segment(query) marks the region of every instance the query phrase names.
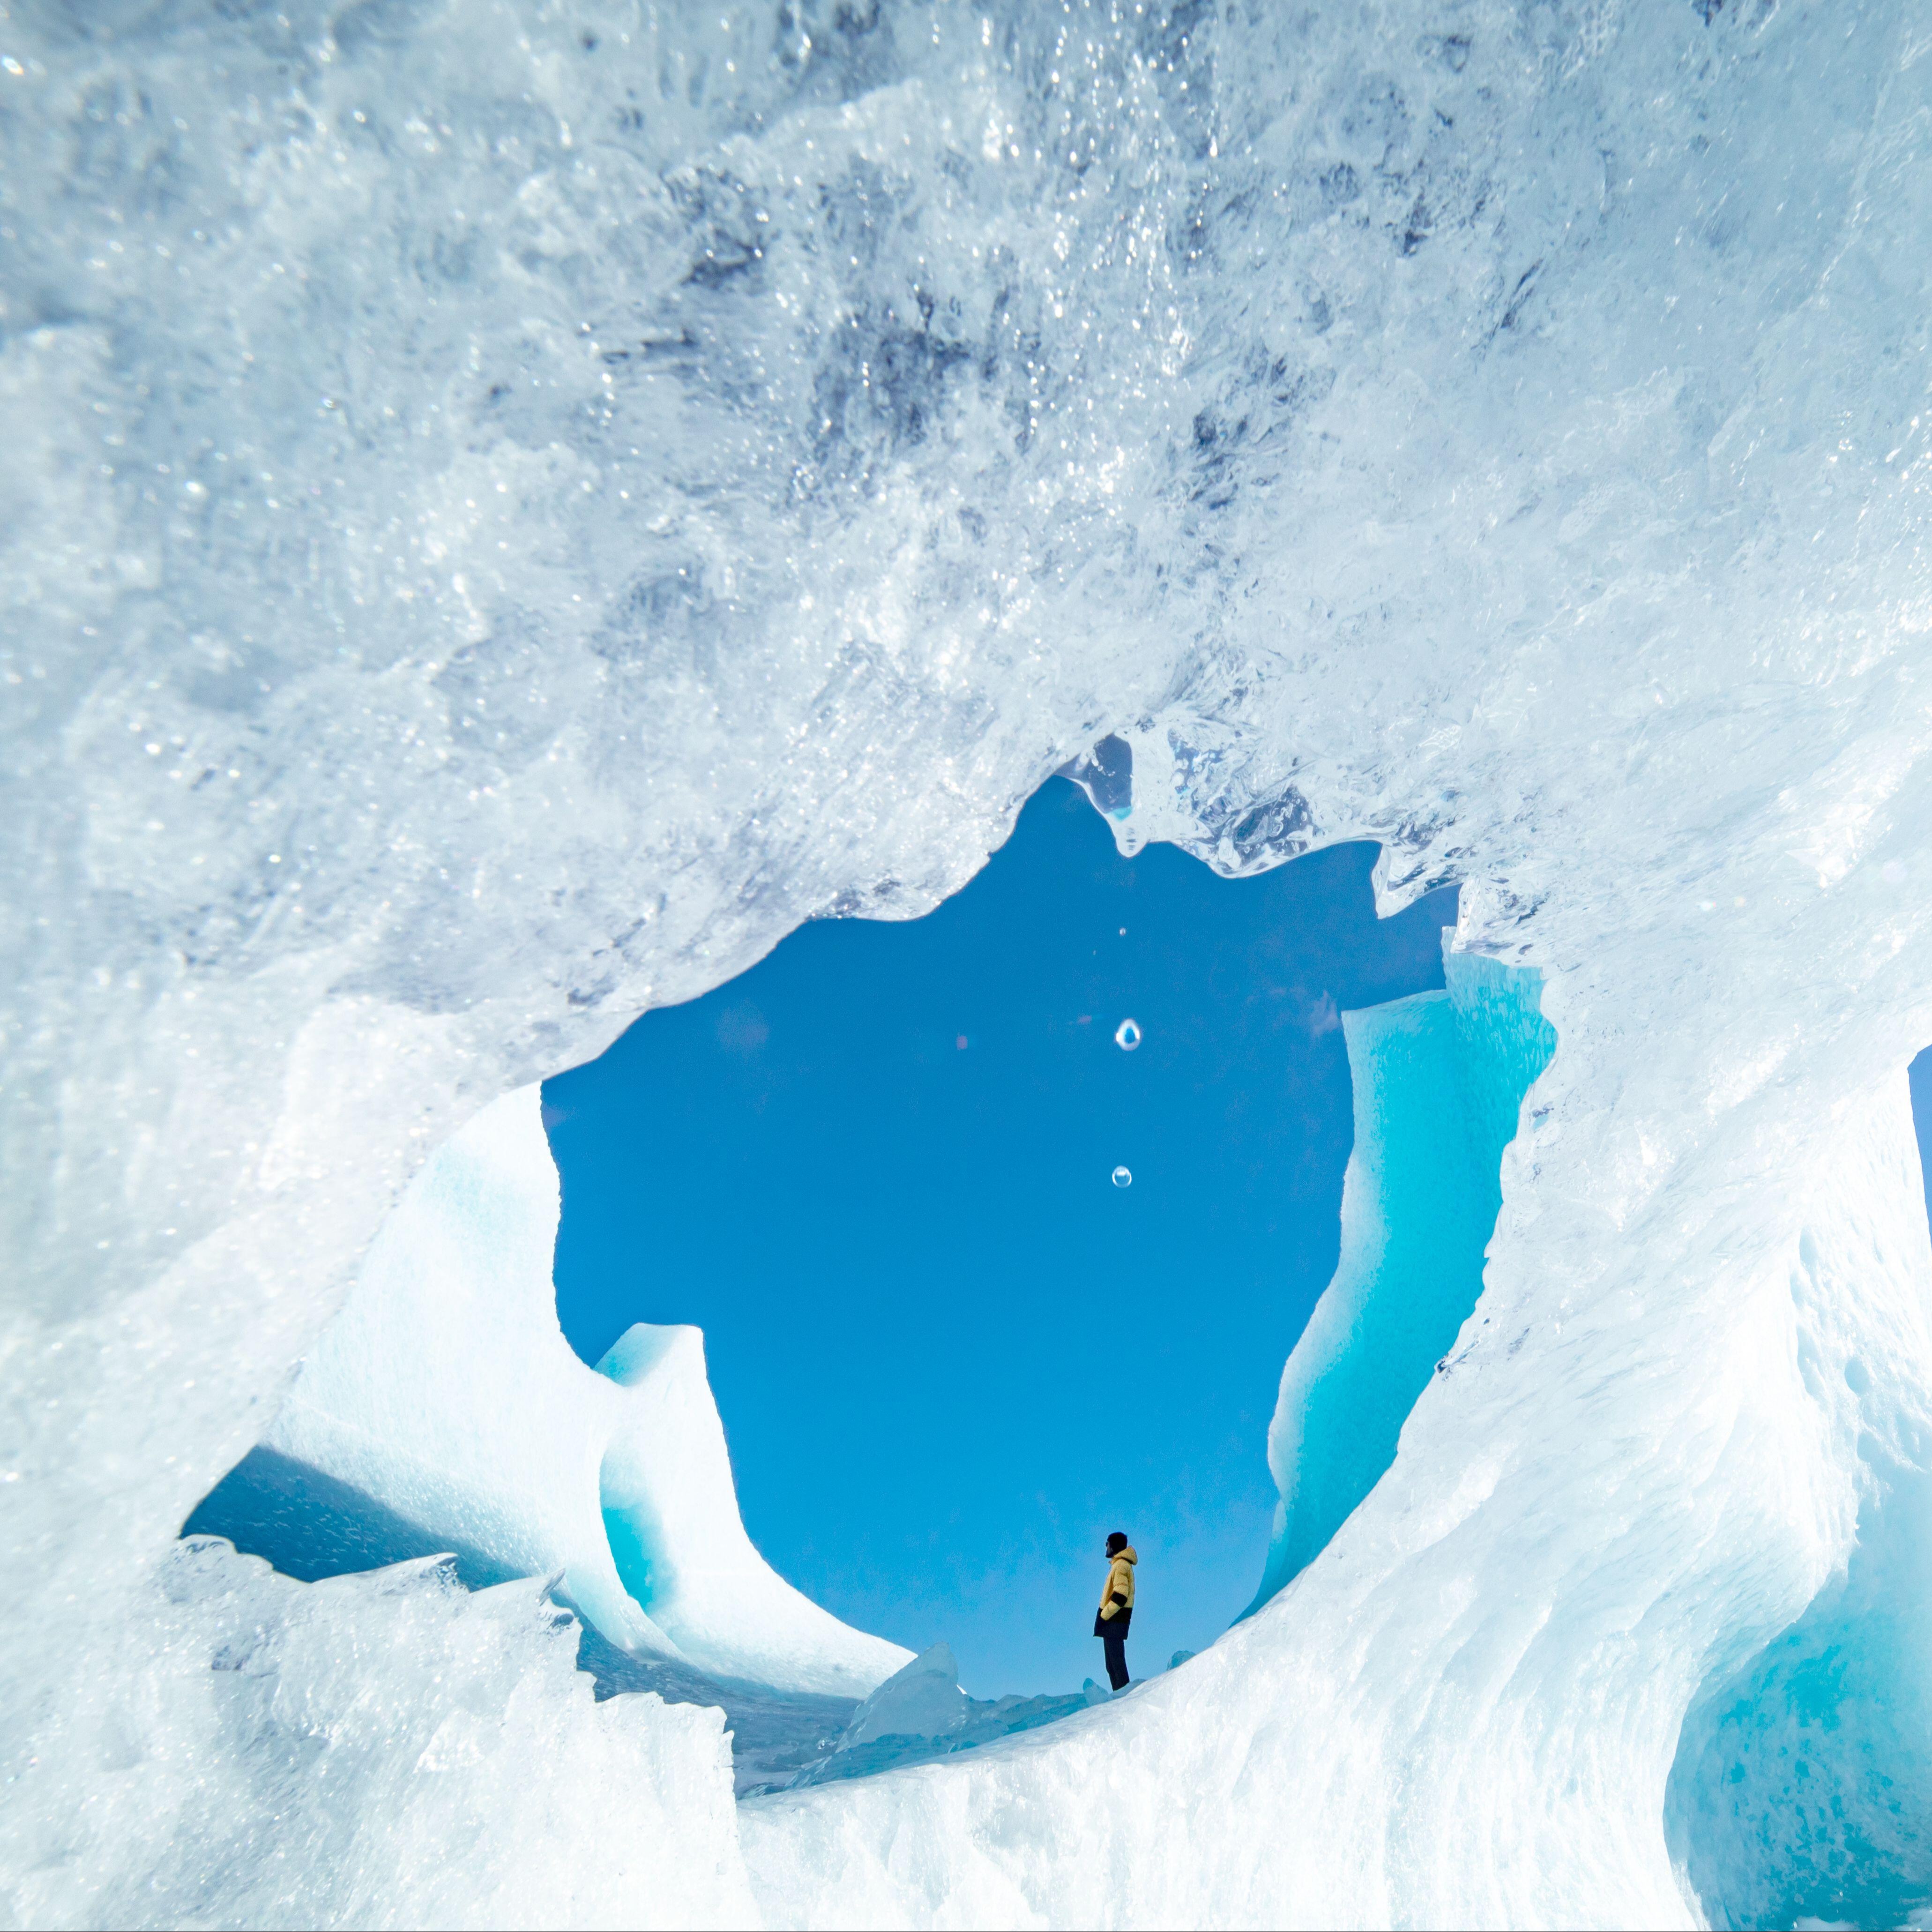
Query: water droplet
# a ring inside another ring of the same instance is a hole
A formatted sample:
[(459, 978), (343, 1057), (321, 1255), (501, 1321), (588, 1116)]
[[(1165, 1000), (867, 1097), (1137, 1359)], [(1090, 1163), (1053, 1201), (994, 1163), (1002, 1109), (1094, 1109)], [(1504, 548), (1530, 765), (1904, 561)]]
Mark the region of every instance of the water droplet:
[(1124, 1019), (1116, 1030), (1114, 1037), (1116, 1043), (1123, 1051), (1130, 1052), (1135, 1050), (1141, 1042), (1142, 1034), (1136, 1021), (1130, 1017)]
[(1112, 1184), (1118, 1188), (1126, 1188), (1132, 1184), (1132, 1176), (1130, 1169), (1124, 1165), (1116, 1166), (1111, 1175)]

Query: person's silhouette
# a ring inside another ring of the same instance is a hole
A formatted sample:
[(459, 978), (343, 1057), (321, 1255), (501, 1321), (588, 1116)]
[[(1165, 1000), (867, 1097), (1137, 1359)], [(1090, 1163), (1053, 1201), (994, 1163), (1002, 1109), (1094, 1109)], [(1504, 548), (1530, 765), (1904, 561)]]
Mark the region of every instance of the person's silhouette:
[(1130, 1629), (1135, 1596), (1135, 1578), (1137, 1556), (1124, 1533), (1118, 1531), (1109, 1534), (1106, 1546), (1110, 1567), (1095, 1622), (1094, 1634), (1103, 1640), (1106, 1666), (1112, 1688), (1118, 1693), (1130, 1681), (1124, 1652), (1125, 1641)]

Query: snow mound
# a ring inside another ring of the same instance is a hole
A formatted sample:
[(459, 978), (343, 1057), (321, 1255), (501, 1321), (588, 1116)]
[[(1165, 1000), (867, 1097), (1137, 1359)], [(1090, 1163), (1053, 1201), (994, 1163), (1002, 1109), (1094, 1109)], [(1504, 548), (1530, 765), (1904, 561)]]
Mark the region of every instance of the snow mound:
[(620, 1648), (687, 1662), (710, 1676), (803, 1693), (861, 1697), (897, 1669), (908, 1652), (844, 1625), (777, 1576), (753, 1548), (739, 1516), (724, 1436), (705, 1373), (701, 1336), (695, 1328), (635, 1324), (592, 1372), (576, 1358), (557, 1327), (551, 1267), (560, 1208), (558, 1180), (534, 1087), (509, 1094), (478, 1115), (430, 1158), (377, 1238), (343, 1312), (307, 1358), (264, 1442), (269, 1450), (353, 1489), (423, 1532), (512, 1574), (561, 1576), (562, 1594)]

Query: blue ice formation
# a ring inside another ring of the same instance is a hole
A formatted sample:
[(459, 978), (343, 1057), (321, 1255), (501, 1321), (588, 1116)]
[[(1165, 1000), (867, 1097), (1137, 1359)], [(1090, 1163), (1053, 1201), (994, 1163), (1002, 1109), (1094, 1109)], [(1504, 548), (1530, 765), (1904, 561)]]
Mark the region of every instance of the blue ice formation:
[(1354, 1088), (1354, 1143), (1344, 1180), (1340, 1253), (1336, 1271), (1286, 1366), (1269, 1438), (1269, 1462), (1280, 1494), (1264, 1579), (1246, 1616), (1271, 1599), (1320, 1552), (1394, 1461), (1403, 1422), (1432, 1373), (1450, 1372), (1448, 1354), (1482, 1291), (1485, 1254), (1501, 1203), (1499, 1160), (1515, 1132), (1521, 1102), (1554, 1052), (1556, 1031), (1540, 1013), (1541, 974), (1451, 950), (1444, 932), (1444, 987), (1342, 1016)]
[[(1871, 1101), (1853, 1130), (1857, 1224), (1850, 1235), (1807, 1226), (1794, 1243), (1787, 1283), (1796, 1322), (1796, 1370), (1827, 1428), (1856, 1450), (1856, 1538), (1842, 1564), (1798, 1619), (1749, 1654), (1716, 1658), (1685, 1720), (1666, 1790), (1664, 1822), (1672, 1854), (1713, 1925), (1923, 1925), (1932, 1912), (1932, 1660), (1924, 1637), (1924, 1606), (1932, 1595), (1932, 1444), (1915, 1358), (1932, 1314), (1920, 1284), (1927, 1279), (1928, 1231), (1904, 1081)], [(1836, 1308), (1847, 1295), (1865, 1299), (1883, 1346), (1848, 1336)], [(1774, 1464), (1798, 1434), (1793, 1430), (1746, 1451)], [(1916, 1285), (1898, 1296), (1880, 1286), (1892, 1278)]]

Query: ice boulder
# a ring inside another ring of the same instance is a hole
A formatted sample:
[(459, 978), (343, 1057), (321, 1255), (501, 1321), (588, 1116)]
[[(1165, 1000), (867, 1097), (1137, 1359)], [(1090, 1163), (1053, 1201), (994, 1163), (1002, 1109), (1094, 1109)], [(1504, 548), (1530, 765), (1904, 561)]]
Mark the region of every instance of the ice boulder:
[(551, 1263), (560, 1211), (560, 1186), (533, 1085), (507, 1094), (478, 1115), (428, 1162), (377, 1238), (347, 1305), (304, 1363), (264, 1444), (269, 1452), (346, 1486), (439, 1542), (508, 1574), (560, 1575), (560, 1591), (606, 1636), (626, 1649), (688, 1661), (711, 1676), (808, 1693), (862, 1696), (909, 1658), (901, 1648), (846, 1626), (777, 1576), (754, 1548), (740, 1517), (723, 1429), (706, 1378), (701, 1334), (693, 1327), (634, 1325), (592, 1371), (568, 1347), (556, 1318)]
[(818, 1785), (871, 1778), (880, 1772), (1000, 1745), (1007, 1739), (1054, 1726), (1110, 1698), (1112, 1694), (1088, 1680), (1080, 1693), (1028, 1696), (1007, 1695), (992, 1700), (974, 1700), (961, 1690), (951, 1646), (942, 1641), (928, 1648), (874, 1691), (854, 1714), (830, 1754), (806, 1765), (782, 1786), (760, 1787), (758, 1796), (768, 1796), (774, 1790), (802, 1790)]
[(843, 1751), (893, 1736), (934, 1738), (946, 1737), (964, 1727), (968, 1714), (968, 1702), (958, 1683), (956, 1661), (950, 1646), (942, 1641), (928, 1648), (872, 1693), (859, 1708), (838, 1744)]

